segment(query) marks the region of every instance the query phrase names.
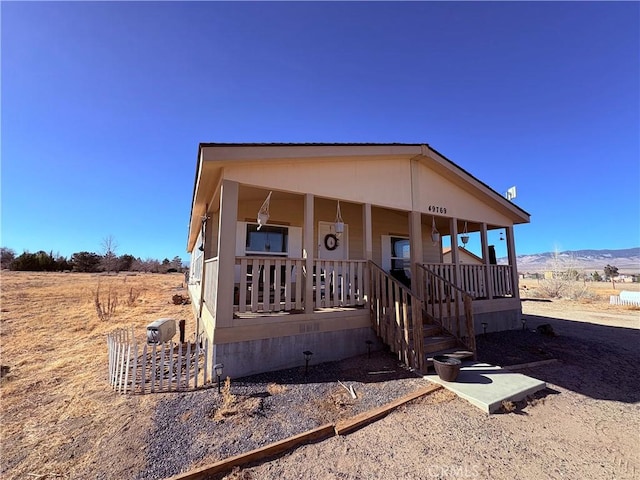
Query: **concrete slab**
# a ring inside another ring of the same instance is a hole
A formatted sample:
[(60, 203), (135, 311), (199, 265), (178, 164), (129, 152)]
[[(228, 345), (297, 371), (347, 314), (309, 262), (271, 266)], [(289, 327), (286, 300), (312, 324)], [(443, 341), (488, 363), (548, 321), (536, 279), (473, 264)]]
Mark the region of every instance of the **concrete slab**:
[(448, 382), (440, 379), (436, 373), (425, 375), (425, 379), (441, 385), (463, 398), (487, 413), (492, 413), (499, 409), (503, 401), (518, 401), (546, 387), (546, 382), (485, 363), (471, 362), (464, 362), (455, 382)]

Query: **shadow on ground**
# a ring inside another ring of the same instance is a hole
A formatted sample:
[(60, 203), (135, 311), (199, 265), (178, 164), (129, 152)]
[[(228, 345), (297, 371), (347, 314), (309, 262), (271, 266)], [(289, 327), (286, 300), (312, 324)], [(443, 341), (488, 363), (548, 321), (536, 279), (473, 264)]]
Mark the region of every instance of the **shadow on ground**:
[(308, 369), (304, 366), (253, 375), (235, 379), (236, 384), (268, 383), (287, 384), (314, 383), (335, 383), (339, 381), (346, 382), (375, 383), (412, 378), (420, 378), (421, 376), (404, 367), (387, 349), (382, 351), (372, 351), (370, 355), (366, 354), (339, 361), (316, 364), (310, 362)]
[[(514, 365), (556, 358), (559, 362), (519, 371), (536, 378), (595, 399), (619, 401), (627, 403), (634, 403), (640, 401), (640, 330), (636, 329), (601, 325), (533, 315), (525, 315), (527, 330), (521, 330), (491, 333), (477, 336), (478, 359), (482, 361), (502, 366)], [(537, 332), (537, 326), (549, 324), (553, 328), (554, 335), (545, 335)]]

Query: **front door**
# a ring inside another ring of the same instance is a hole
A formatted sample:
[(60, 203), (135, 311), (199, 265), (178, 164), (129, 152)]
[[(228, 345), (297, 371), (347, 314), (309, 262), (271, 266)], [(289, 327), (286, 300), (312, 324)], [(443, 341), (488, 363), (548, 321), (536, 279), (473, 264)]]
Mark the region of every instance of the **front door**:
[(384, 235), (382, 237), (382, 268), (392, 276), (410, 288), (411, 282), (410, 239), (407, 237)]

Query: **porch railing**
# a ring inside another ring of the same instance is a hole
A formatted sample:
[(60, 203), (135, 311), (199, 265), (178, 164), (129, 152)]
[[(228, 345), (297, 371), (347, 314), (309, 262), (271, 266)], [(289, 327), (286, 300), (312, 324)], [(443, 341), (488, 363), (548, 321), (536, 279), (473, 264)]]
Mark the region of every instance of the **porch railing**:
[(458, 341), (475, 354), (476, 350), (473, 318), (472, 297), (443, 276), (430, 269), (429, 265), (418, 265), (417, 272), (417, 287), (420, 295), (424, 302), (424, 310), (429, 317), (446, 331), (456, 337)]
[(373, 262), (369, 262), (369, 305), (372, 322), (377, 334), (406, 365), (419, 371), (424, 372), (426, 361), (424, 347), (422, 312), (422, 303), (418, 296), (403, 284), (388, 274), (380, 267)]
[(488, 298), (488, 293), (485, 287), (485, 275), (486, 265), (459, 264), (460, 275), (459, 282), (453, 282), (457, 285), (465, 292), (466, 292), (474, 298)]
[(207, 259), (204, 263), (204, 276), (205, 274), (204, 283), (205, 281), (204, 290), (204, 302), (211, 308), (213, 308), (217, 290), (218, 280), (218, 257)]
[(458, 265), (458, 275), (456, 272), (456, 265), (448, 263), (430, 263), (423, 266), (464, 291), (470, 295), (475, 299), (482, 298), (489, 298), (489, 293), (486, 287), (486, 277), (485, 273), (488, 267), (489, 277), (492, 287), (493, 297), (500, 297), (513, 296), (514, 292), (512, 284), (512, 267), (509, 265), (491, 265), (463, 264)]
[(313, 301), (314, 308), (333, 307), (351, 307), (364, 305), (366, 300), (364, 283), (366, 266), (366, 260), (314, 260), (311, 275), (307, 275), (305, 258), (251, 257), (237, 257), (235, 271), (234, 310), (240, 313), (251, 312), (271, 312), (304, 310), (305, 303), (306, 282), (312, 281)]
[(268, 257), (236, 257), (234, 299), (234, 310), (242, 313), (247, 312), (265, 312), (299, 310), (304, 309), (304, 259)]
[(493, 290), (494, 296), (501, 297), (510, 296), (514, 296), (514, 291), (512, 281), (512, 276), (511, 272), (512, 268), (510, 265), (490, 265), (490, 277), (493, 282)]
[(362, 306), (366, 302), (364, 287), (366, 261), (362, 260), (314, 260), (313, 283), (315, 308), (349, 306)]

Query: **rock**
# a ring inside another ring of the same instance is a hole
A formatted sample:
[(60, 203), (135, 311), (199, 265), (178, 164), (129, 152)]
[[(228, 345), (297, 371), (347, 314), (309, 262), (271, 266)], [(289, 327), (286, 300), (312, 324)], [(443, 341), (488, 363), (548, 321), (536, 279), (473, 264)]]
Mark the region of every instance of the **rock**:
[(542, 324), (536, 327), (536, 331), (541, 334), (548, 336), (555, 336), (555, 333), (552, 326), (551, 325), (547, 323), (548, 324)]

